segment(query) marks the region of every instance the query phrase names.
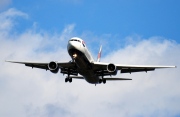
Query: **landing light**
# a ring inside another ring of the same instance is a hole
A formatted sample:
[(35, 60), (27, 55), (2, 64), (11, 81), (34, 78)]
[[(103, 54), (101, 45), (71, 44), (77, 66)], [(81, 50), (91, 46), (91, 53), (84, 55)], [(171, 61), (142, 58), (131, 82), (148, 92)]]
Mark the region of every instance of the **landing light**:
[(73, 55), (74, 60), (77, 56), (77, 54), (73, 54)]

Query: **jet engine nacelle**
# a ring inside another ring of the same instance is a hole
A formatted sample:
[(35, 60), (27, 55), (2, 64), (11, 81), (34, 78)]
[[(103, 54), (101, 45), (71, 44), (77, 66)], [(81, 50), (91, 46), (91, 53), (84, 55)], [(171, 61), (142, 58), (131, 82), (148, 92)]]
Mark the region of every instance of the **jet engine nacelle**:
[(58, 64), (56, 62), (52, 61), (48, 64), (48, 66), (49, 70), (53, 73), (57, 73), (59, 70)]
[(111, 64), (107, 65), (107, 68), (108, 72), (112, 72), (113, 74), (113, 72), (117, 73), (116, 66), (114, 64), (110, 63)]

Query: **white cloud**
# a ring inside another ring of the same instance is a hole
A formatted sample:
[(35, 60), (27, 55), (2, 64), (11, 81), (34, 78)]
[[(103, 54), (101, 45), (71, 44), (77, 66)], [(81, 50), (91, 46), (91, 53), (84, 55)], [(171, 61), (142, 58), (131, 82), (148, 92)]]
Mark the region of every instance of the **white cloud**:
[(13, 29), (13, 28), (16, 24), (16, 22), (14, 22), (15, 18), (20, 17), (24, 18), (28, 18), (28, 15), (24, 13), (13, 8), (10, 9), (4, 12), (0, 13), (0, 23), (1, 21), (0, 30), (1, 36), (9, 36), (7, 33)]
[[(30, 29), (20, 34), (15, 34), (11, 35), (11, 28), (13, 28), (15, 21), (14, 17), (18, 16), (23, 17), (27, 15), (18, 15), (21, 14), (26, 14), (14, 9), (0, 14), (0, 25), (5, 25), (6, 21), (8, 21), (10, 25), (9, 29), (5, 26), (0, 30), (0, 52), (1, 56), (0, 78), (0, 116), (5, 117), (22, 116), (35, 117), (44, 116), (42, 117), (73, 116), (83, 117), (98, 116), (175, 116), (180, 115), (180, 111), (179, 107), (180, 103), (180, 87), (179, 83), (180, 81), (179, 77), (180, 73), (179, 68), (173, 69), (168, 69), (156, 70), (155, 72), (126, 74), (120, 74), (116, 77), (129, 77), (134, 79), (131, 81), (113, 82), (109, 82), (105, 85), (98, 85), (96, 86), (89, 84), (83, 80), (75, 80), (71, 83), (64, 83), (64, 76), (60, 74), (53, 74), (44, 70), (34, 69), (29, 68), (22, 65), (6, 63), (3, 61), (6, 59), (21, 60), (52, 60), (69, 61), (70, 59), (67, 52), (66, 47), (67, 40), (74, 34), (74, 24), (66, 26), (62, 32), (60, 33), (49, 34), (48, 32), (37, 32), (32, 29)], [(159, 37), (152, 37), (148, 39), (139, 39), (141, 41), (128, 43), (126, 47), (117, 50), (102, 58), (102, 61), (109, 62), (131, 64), (149, 64), (172, 65), (180, 66), (180, 46), (179, 44), (165, 38)], [(10, 11), (17, 12), (13, 15), (8, 15)], [(11, 16), (10, 20), (5, 16)]]
[(4, 8), (10, 4), (11, 4), (12, 1), (10, 0), (0, 0), (0, 10)]

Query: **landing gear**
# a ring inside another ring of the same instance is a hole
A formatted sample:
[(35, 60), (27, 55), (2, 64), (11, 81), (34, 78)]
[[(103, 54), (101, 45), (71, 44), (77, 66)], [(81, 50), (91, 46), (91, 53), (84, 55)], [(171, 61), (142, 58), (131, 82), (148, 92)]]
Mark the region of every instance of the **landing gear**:
[(99, 79), (99, 84), (103, 83), (102, 82), (102, 79)]
[(65, 82), (68, 82), (70, 80), (67, 78), (65, 78)]
[(71, 83), (72, 82), (72, 78), (69, 78), (69, 82)]
[(104, 85), (106, 83), (106, 79), (102, 79), (104, 78), (100, 79), (99, 80), (99, 84), (101, 84), (103, 82)]
[(65, 79), (65, 82), (68, 82), (68, 80), (70, 84), (72, 82), (72, 78), (70, 78), (70, 70), (68, 68), (68, 75)]
[(106, 79), (103, 79), (103, 83), (106, 84)]
[(72, 78), (66, 77), (65, 80), (65, 82), (70, 82), (71, 83), (72, 82)]
[(99, 84), (101, 84), (103, 82), (104, 85), (106, 83), (106, 79), (104, 79), (104, 71), (102, 69), (101, 76), (102, 78), (99, 79)]

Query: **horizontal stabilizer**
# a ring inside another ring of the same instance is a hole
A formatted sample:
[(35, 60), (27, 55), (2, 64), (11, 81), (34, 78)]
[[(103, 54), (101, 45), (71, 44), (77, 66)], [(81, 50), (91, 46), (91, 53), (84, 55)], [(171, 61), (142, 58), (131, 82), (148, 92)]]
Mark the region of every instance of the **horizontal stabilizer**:
[(131, 80), (133, 79), (125, 78), (103, 78), (107, 80), (113, 80), (111, 81), (116, 80)]

